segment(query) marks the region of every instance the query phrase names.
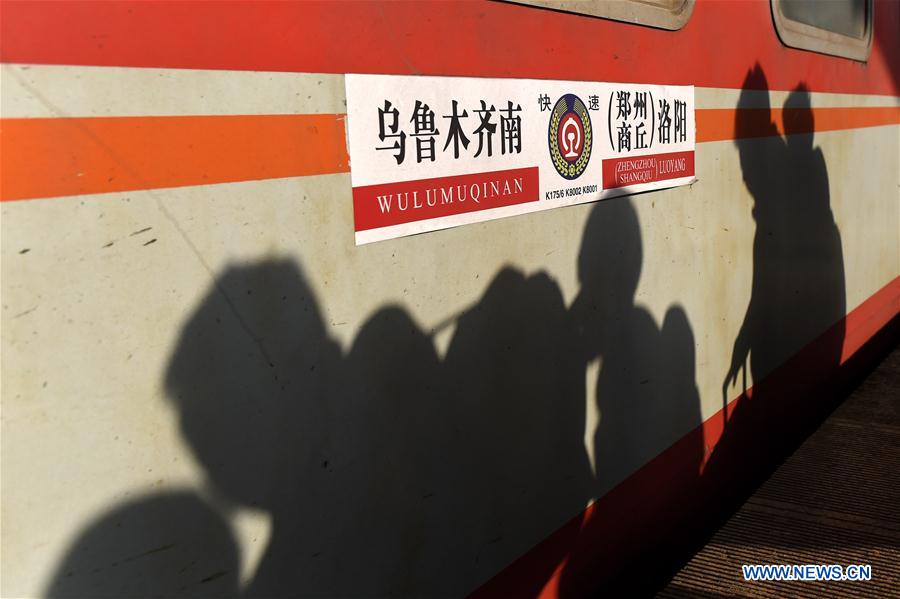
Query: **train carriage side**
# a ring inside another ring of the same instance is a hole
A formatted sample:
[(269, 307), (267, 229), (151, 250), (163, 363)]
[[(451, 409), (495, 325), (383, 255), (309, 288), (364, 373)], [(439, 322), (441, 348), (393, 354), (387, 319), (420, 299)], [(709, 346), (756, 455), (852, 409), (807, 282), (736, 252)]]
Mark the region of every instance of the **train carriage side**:
[[(900, 305), (900, 4), (890, 0), (833, 2), (848, 12), (808, 16), (798, 2), (300, 2), (0, 2), (0, 212), (2, 218), (2, 596), (585, 596), (604, 584), (655, 585), (649, 565), (684, 549), (808, 432), (879, 352), (897, 340)], [(356, 245), (348, 133), (346, 74), (365, 74), (525, 80), (695, 86), (695, 183)]]

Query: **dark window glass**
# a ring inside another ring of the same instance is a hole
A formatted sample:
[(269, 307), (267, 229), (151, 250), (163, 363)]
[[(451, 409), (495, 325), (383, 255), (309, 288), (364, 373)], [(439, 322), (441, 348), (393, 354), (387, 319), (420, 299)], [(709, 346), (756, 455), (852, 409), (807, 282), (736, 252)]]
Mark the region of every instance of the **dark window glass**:
[(780, 4), (784, 16), (791, 20), (843, 35), (860, 39), (866, 35), (867, 13), (867, 0), (781, 0)]

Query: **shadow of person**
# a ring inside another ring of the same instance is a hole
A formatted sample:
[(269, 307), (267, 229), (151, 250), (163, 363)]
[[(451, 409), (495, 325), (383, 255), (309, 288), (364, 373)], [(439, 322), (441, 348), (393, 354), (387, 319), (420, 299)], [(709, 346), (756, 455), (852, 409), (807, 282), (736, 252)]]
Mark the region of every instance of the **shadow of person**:
[[(327, 360), (326, 386), (303, 381), (313, 360), (292, 358), (288, 372), (277, 371), (282, 382), (296, 369), (302, 378), (288, 383), (298, 408), (277, 414), (282, 423), (261, 421), (264, 430), (297, 429), (293, 444), (280, 444), (281, 452), (295, 453), (290, 469), (293, 485), (264, 462), (259, 465), (278, 480), (266, 495), (280, 495), (278, 502), (247, 494), (247, 484), (231, 485), (229, 495), (263, 507), (272, 513), (272, 541), (247, 592), (248, 596), (460, 596), (503, 566), (583, 507), (589, 495), (590, 471), (583, 446), (583, 393), (578, 387), (577, 366), (567, 359), (566, 312), (558, 287), (545, 275), (528, 279), (508, 268), (498, 275), (476, 307), (461, 316), (443, 364), (432, 341), (400, 306), (384, 306), (365, 321), (344, 358)], [(306, 329), (297, 342), (323, 346), (324, 335), (316, 310), (309, 311), (310, 322), (279, 327), (281, 331)]]
[[(808, 90), (801, 84), (788, 96), (782, 113), (786, 137), (781, 137), (769, 107), (766, 77), (758, 64), (747, 75), (736, 113), (735, 134), (744, 182), (753, 199), (754, 234), (751, 297), (732, 351), (731, 363), (723, 384), (723, 404), (728, 404), (731, 386), (740, 382), (738, 400), (729, 407), (724, 432), (704, 468), (704, 478), (723, 492), (721, 506), (733, 506), (763, 481), (777, 463), (796, 448), (830, 410), (840, 395), (837, 388), (845, 330), (846, 298), (841, 236), (831, 211), (827, 170), (822, 150), (813, 146), (814, 119)], [(764, 91), (762, 107), (757, 90)], [(753, 385), (748, 388), (748, 368)], [(766, 444), (757, 442), (764, 435)]]
[(789, 196), (795, 200), (797, 207), (791, 211), (791, 219), (797, 227), (793, 236), (794, 247), (789, 269), (793, 284), (792, 320), (795, 328), (791, 331), (798, 351), (802, 345), (815, 339), (825, 331), (833, 329), (822, 352), (818, 357), (821, 361), (820, 371), (826, 378), (832, 377), (839, 367), (845, 330), (846, 302), (845, 276), (841, 237), (831, 209), (828, 172), (822, 149), (814, 146), (814, 118), (811, 107), (809, 90), (801, 82), (786, 99), (783, 110), (786, 141), (788, 173), (787, 182)]
[(635, 301), (643, 260), (641, 233), (636, 213), (629, 198), (600, 203), (593, 209), (585, 229), (578, 264), (580, 291), (571, 308), (571, 317), (578, 326), (582, 363), (601, 359), (595, 398), (601, 421), (594, 432), (594, 459), (599, 497), (658, 453), (653, 439), (665, 439), (670, 443), (699, 423), (699, 398), (694, 381), (694, 341), (685, 311), (679, 306), (670, 306), (659, 329), (650, 312)]
[[(581, 511), (592, 495), (592, 473), (584, 445), (584, 376), (572, 353), (574, 342), (560, 288), (546, 273), (528, 276), (508, 266), (495, 276), (476, 305), (460, 316), (444, 361), (444, 379), (457, 429), (455, 445), (463, 462), (453, 486), (458, 490), (453, 519), (459, 523), (453, 554), (459, 556), (453, 568), (464, 576), (458, 591), (471, 590)], [(529, 574), (544, 580), (553, 572), (554, 560), (546, 560)]]
[[(273, 508), (273, 539), (247, 595), (256, 596), (459, 596), (469, 591), (581, 510), (590, 496), (591, 473), (584, 447), (583, 375), (568, 354), (572, 345), (562, 296), (556, 284), (543, 274), (527, 278), (510, 268), (499, 272), (477, 305), (461, 316), (442, 364), (431, 340), (400, 306), (383, 306), (364, 322), (324, 395), (327, 413), (304, 407), (302, 418), (314, 418), (327, 437), (291, 450), (316, 453), (316, 459), (295, 469), (296, 487), (280, 491), (291, 499)], [(298, 498), (316, 495), (307, 505)]]
[(437, 596), (447, 594), (461, 576), (450, 568), (460, 556), (448, 554), (447, 547), (467, 548), (451, 541), (461, 522), (448, 520), (458, 491), (451, 486), (461, 480), (451, 433), (455, 424), (447, 410), (440, 363), (432, 342), (403, 309), (392, 305), (381, 308), (364, 322), (345, 356), (330, 336), (316, 301), (297, 264), (276, 260), (228, 269), (185, 326), (167, 372), (166, 387), (178, 407), (182, 432), (208, 474), (212, 487), (232, 503), (264, 510), (271, 515), (271, 538), (253, 578), (243, 593), (249, 597)]
[[(683, 503), (696, 481), (703, 456), (702, 440), (697, 435), (680, 444), (676, 457), (654, 489), (625, 489), (616, 485), (700, 424), (699, 394), (695, 382), (695, 343), (687, 315), (679, 305), (669, 306), (660, 328), (646, 308), (635, 303), (644, 252), (639, 221), (630, 198), (602, 201), (593, 208), (585, 228), (578, 263), (580, 290), (568, 312), (578, 335), (578, 360), (583, 370), (591, 361), (600, 360), (595, 399), (600, 421), (593, 434), (597, 502), (591, 508), (561, 576), (560, 594), (566, 596), (623, 592), (640, 594), (652, 588), (670, 569), (670, 546), (681, 523)], [(624, 506), (637, 501), (642, 504), (640, 519)], [(648, 537), (656, 540), (655, 547), (645, 543)], [(640, 563), (640, 575), (630, 565)], [(615, 499), (629, 495), (625, 502)]]
[[(821, 149), (813, 147), (813, 118), (808, 91), (802, 84), (791, 93), (785, 103), (783, 114), (786, 137), (782, 138), (772, 120), (767, 99), (764, 108), (750, 108), (748, 89), (768, 89), (764, 73), (758, 65), (747, 76), (743, 93), (736, 112), (736, 136), (744, 182), (754, 199), (753, 216), (756, 223), (753, 250), (753, 275), (750, 301), (736, 341), (726, 382), (736, 382), (739, 371), (749, 363), (754, 382), (758, 383), (828, 328), (840, 322), (846, 311), (843, 261), (840, 235), (831, 212), (827, 170)], [(829, 345), (828, 366), (839, 364), (841, 346), (833, 340)]]
[(66, 552), (43, 595), (49, 598), (109, 598), (134, 597), (234, 597), (238, 595), (239, 553), (229, 527), (219, 514), (195, 493), (185, 491), (165, 493), (142, 498), (119, 506), (88, 525)]
[(226, 269), (184, 327), (166, 374), (166, 389), (178, 409), (181, 432), (204, 469), (212, 488), (233, 504), (263, 510), (271, 516), (271, 536), (255, 574), (244, 594), (251, 596), (308, 595), (326, 586), (329, 572), (320, 566), (319, 555), (328, 544), (338, 515), (330, 500), (343, 483), (328, 465), (336, 443), (334, 392), (342, 360), (339, 346), (327, 333), (318, 303), (299, 266), (290, 260), (273, 259)]
[[(327, 459), (329, 410), (327, 393), (340, 359), (339, 347), (328, 338), (316, 302), (298, 267), (286, 260), (268, 260), (254, 265), (229, 267), (219, 276), (183, 327), (165, 373), (164, 387), (177, 413), (181, 432), (206, 474), (211, 492), (227, 503), (265, 510), (273, 516), (272, 538), (253, 586), (270, 581), (269, 569), (284, 544), (297, 551), (327, 538), (327, 520), (308, 518), (310, 525), (296, 539), (283, 523), (289, 513), (318, 514), (328, 492), (328, 478), (320, 463)], [(48, 596), (237, 596), (238, 552), (225, 519), (196, 494), (188, 491), (137, 500), (106, 515), (88, 528), (73, 545), (49, 588)], [(302, 558), (295, 559), (299, 567), (305, 566)], [(302, 592), (300, 585), (289, 593)]]
[(311, 595), (328, 588), (334, 573), (320, 566), (319, 553), (333, 543), (332, 531), (341, 517), (334, 498), (354, 485), (333, 474), (328, 459), (343, 440), (335, 423), (341, 351), (328, 335), (317, 302), (299, 267), (291, 261), (272, 259), (249, 265), (229, 267), (219, 276), (183, 326), (164, 376), (165, 390), (177, 412), (181, 432), (207, 477), (207, 490), (222, 504), (263, 510), (272, 517), (271, 538), (249, 587), (242, 594), (238, 584), (239, 554), (226, 520), (195, 493), (185, 491), (137, 500), (106, 515), (81, 535), (62, 563), (49, 588), (48, 596), (275, 596)]
[(446, 596), (457, 574), (448, 568), (453, 556), (449, 554), (446, 533), (454, 529), (445, 525), (454, 491), (449, 484), (457, 449), (452, 443), (449, 434), (453, 423), (448, 419), (439, 359), (432, 341), (401, 307), (389, 306), (381, 308), (362, 325), (342, 367), (342, 397), (338, 403), (341, 436), (334, 457), (334, 471), (343, 470), (344, 488), (336, 489), (332, 501), (345, 501), (332, 534), (335, 578), (316, 596)]
[[(165, 390), (177, 412), (180, 431), (206, 475), (208, 492), (221, 503), (265, 511), (271, 518), (271, 537), (243, 595), (250, 597), (345, 596), (443, 596), (464, 594), (580, 510), (590, 496), (591, 473), (583, 445), (583, 375), (566, 353), (571, 347), (564, 304), (558, 287), (544, 274), (527, 279), (509, 268), (498, 275), (479, 304), (461, 318), (444, 364), (439, 360), (432, 341), (401, 307), (380, 308), (361, 327), (346, 357), (329, 334), (314, 295), (298, 265), (284, 259), (226, 268), (186, 321), (165, 372)], [(238, 553), (225, 519), (190, 492), (185, 496), (147, 499), (113, 512), (82, 536), (65, 565), (91, 563), (97, 546), (117, 549), (110, 561), (166, 545), (202, 550), (204, 595), (237, 595)], [(109, 595), (178, 596), (167, 578), (179, 565), (163, 558), (140, 561), (145, 588), (114, 584)], [(134, 550), (114, 532), (124, 519)], [(208, 561), (222, 564), (206, 574)]]

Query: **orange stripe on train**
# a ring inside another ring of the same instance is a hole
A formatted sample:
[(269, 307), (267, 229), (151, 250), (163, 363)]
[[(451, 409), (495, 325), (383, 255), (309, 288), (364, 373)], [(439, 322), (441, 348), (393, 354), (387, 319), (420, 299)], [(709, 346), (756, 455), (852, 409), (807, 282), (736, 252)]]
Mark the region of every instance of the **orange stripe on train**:
[(345, 140), (344, 114), (309, 115), (146, 117), (30, 119), (0, 119), (0, 201), (195, 185), (346, 172), (350, 169)]
[[(707, 142), (760, 137), (772, 135), (772, 122), (777, 129), (778, 134), (783, 135), (788, 128), (794, 133), (820, 132), (862, 128), (896, 124), (900, 124), (900, 107), (839, 107), (835, 108), (812, 108), (812, 122), (808, 118), (811, 109), (806, 108), (790, 109), (741, 109), (747, 118), (742, 119), (740, 132), (735, 130), (736, 109), (696, 109), (697, 128), (696, 137), (697, 142)], [(786, 127), (786, 122), (792, 126)]]
[[(4, 201), (220, 183), (349, 172), (345, 137), (344, 115), (316, 115), (209, 116), (24, 119), (0, 119), (0, 200)], [(900, 107), (859, 107), (855, 108), (820, 108), (812, 110), (815, 132), (900, 124)], [(697, 109), (697, 142), (735, 140), (735, 109)], [(790, 111), (745, 109), (758, 115), (759, 119), (747, 119), (739, 137), (759, 137), (772, 134), (771, 117), (780, 133), (784, 133), (784, 118), (791, 118)]]

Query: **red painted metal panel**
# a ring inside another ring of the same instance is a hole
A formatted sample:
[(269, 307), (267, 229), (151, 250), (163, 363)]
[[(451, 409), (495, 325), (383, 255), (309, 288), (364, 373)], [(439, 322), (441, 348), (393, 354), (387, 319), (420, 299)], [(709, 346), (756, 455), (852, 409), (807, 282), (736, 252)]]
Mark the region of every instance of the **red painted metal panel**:
[(642, 82), (740, 88), (747, 70), (758, 62), (767, 71), (772, 89), (791, 90), (802, 80), (811, 91), (897, 95), (900, 72), (900, 41), (896, 25), (900, 20), (900, 2), (877, 0), (873, 52), (867, 64), (785, 47), (777, 37), (768, 2), (721, 2), (698, 0), (688, 25), (675, 32), (500, 2), (133, 2), (114, 0), (58, 3), (7, 1), (2, 3), (0, 58), (3, 62), (336, 73), (386, 73)]

